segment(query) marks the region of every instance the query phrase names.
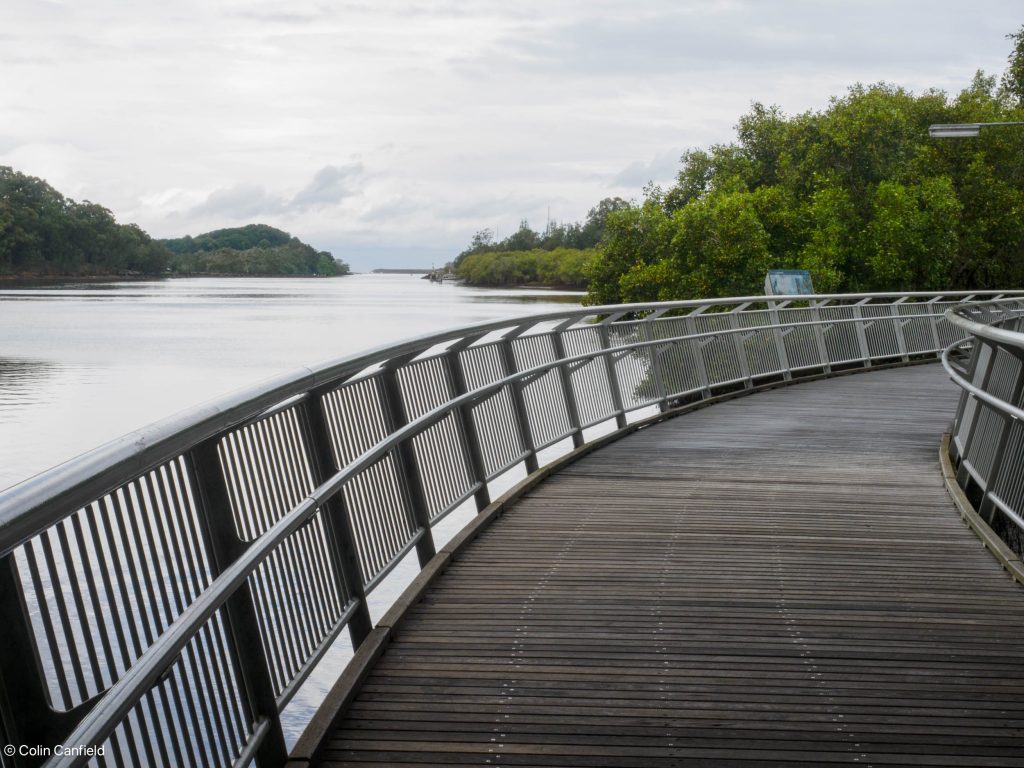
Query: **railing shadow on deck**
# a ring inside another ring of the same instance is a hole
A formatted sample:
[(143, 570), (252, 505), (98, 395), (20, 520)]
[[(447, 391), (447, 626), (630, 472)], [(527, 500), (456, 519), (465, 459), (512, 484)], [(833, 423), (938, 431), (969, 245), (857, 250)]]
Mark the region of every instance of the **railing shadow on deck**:
[[(996, 296), (1001, 313), (1020, 312), (1021, 294), (980, 292), (761, 297), (588, 308), (502, 321), (431, 335), (287, 375), (135, 432), (0, 494), (0, 710), (4, 744), (90, 746), (69, 754), (0, 756), (0, 766), (23, 765), (283, 765), (287, 754), (280, 716), (322, 657), (346, 628), (356, 648), (373, 629), (366, 597), (414, 550), (422, 567), (436, 552), (432, 532), (449, 513), (465, 504), (486, 508), (494, 483), (511, 471), (536, 471), (539, 452), (564, 454), (607, 431), (681, 403), (809, 375), (945, 356), (956, 372), (956, 350), (978, 337), (963, 302)], [(986, 335), (973, 347), (967, 377), (979, 388), (960, 404), (956, 445), (968, 476), (985, 474), (972, 450), (991, 441), (981, 409), (970, 407), (988, 387), (1004, 349)], [(1022, 450), (1018, 424), (1006, 422), (996, 454)], [(1007, 496), (987, 474), (985, 497), (995, 509)], [(1018, 363), (1013, 408), (1020, 408), (1019, 354), (1008, 352)]]

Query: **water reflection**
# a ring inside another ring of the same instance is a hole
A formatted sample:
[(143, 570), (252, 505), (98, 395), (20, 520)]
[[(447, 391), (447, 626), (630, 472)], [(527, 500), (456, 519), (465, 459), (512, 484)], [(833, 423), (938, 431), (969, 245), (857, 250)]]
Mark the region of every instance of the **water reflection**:
[(60, 367), (50, 362), (28, 358), (10, 358), (0, 357), (0, 412), (19, 409), (27, 405), (35, 404), (46, 398), (42, 385), (47, 379), (52, 378)]
[(471, 299), (475, 303), (489, 303), (493, 302), (504, 303), (531, 304), (544, 304), (551, 303), (573, 305), (578, 305), (585, 294), (579, 293), (549, 293), (536, 295), (520, 295), (512, 294), (504, 296), (486, 295), (476, 296)]

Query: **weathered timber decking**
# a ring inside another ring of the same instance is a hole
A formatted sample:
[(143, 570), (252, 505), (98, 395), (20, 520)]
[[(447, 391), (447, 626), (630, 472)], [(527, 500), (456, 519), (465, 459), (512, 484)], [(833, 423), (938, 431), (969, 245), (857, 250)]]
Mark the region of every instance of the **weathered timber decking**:
[(1014, 584), (962, 523), (944, 489), (937, 458), (939, 438), (954, 410), (957, 391), (932, 364), (802, 384), (716, 405), (647, 429), (598, 451), (545, 481), (468, 545), (410, 613), (327, 745), (324, 765), (718, 766), (853, 763), (860, 765), (1024, 765), (1024, 590)]

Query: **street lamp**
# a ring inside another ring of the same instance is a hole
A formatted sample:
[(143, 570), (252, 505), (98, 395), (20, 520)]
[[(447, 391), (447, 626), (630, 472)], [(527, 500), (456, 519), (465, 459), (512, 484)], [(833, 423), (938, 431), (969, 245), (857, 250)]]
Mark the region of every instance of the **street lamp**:
[(952, 124), (936, 124), (929, 126), (929, 136), (932, 138), (962, 138), (977, 137), (983, 127), (1002, 126), (1024, 125), (1024, 121), (1010, 122), (974, 123)]

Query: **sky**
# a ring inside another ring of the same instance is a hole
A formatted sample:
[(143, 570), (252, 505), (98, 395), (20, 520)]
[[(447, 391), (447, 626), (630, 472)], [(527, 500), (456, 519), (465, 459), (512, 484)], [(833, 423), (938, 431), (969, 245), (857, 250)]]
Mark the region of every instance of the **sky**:
[(778, 105), (788, 114), (822, 109), (854, 83), (892, 82), (919, 92), (934, 86), (953, 94), (966, 86), (977, 69), (1001, 75), (1011, 46), (1004, 37), (1024, 24), (1021, 0), (911, 0), (638, 0), (628, 3), (599, 0), (272, 0), (4, 0), (0, 37), (0, 164), (45, 179), (68, 197), (102, 203), (123, 223), (135, 222), (155, 237), (174, 237), (256, 222), (277, 226), (365, 271), (378, 267), (427, 267), (449, 261), (484, 227), (504, 238), (524, 219), (541, 231), (547, 221), (576, 222), (604, 197), (641, 198), (645, 183), (671, 184), (684, 151), (732, 140), (737, 119), (754, 101)]

